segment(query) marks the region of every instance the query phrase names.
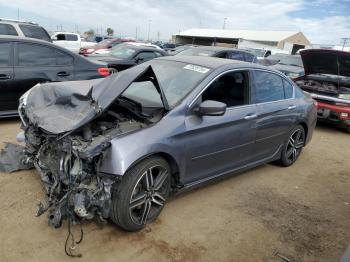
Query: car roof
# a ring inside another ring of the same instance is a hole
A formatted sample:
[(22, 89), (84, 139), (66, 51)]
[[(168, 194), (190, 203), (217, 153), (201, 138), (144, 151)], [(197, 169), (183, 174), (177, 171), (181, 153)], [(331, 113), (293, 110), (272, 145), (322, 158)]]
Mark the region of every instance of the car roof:
[(155, 47), (152, 47), (140, 45), (136, 45), (125, 43), (124, 44), (124, 45), (129, 47), (129, 48), (137, 50), (150, 51), (157, 51), (163, 53), (161, 52), (165, 52), (164, 51)]
[(34, 38), (24, 37), (18, 36), (14, 36), (0, 35), (0, 41), (5, 41), (22, 42), (38, 44), (41, 44), (55, 48), (70, 54), (76, 56), (80, 56), (76, 54), (65, 48), (59, 46), (47, 41)]
[(229, 59), (212, 57), (200, 56), (166, 56), (164, 57), (156, 58), (156, 60), (162, 60), (173, 61), (191, 64), (197, 65), (213, 69), (226, 66), (230, 66), (230, 64), (232, 68), (255, 68), (266, 69), (270, 71), (276, 71), (272, 69), (270, 69), (262, 65), (250, 63), (242, 61)]

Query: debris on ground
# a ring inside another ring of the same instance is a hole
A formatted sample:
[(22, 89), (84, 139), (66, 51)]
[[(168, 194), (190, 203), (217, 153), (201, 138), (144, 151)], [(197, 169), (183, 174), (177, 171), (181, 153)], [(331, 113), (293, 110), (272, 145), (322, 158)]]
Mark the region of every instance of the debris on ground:
[(0, 155), (0, 172), (4, 172), (9, 173), (21, 170), (26, 170), (30, 169), (34, 167), (32, 163), (29, 161), (27, 161), (27, 156), (25, 152), (25, 147), (21, 145), (10, 143), (5, 143), (5, 148), (1, 150)]

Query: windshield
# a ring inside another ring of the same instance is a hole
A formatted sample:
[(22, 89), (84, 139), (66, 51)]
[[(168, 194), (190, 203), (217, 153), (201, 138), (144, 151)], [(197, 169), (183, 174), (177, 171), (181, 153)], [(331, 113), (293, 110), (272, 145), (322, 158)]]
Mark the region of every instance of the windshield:
[[(204, 79), (209, 73), (210, 69), (205, 67), (182, 63), (183, 62), (167, 61), (158, 60), (150, 62), (152, 68), (163, 91), (170, 108), (174, 107), (194, 89), (200, 81)], [(127, 88), (123, 94), (123, 96), (139, 103), (144, 107), (162, 107), (162, 102), (160, 96), (157, 92), (156, 88), (152, 82), (146, 80), (142, 82), (134, 82)]]
[(132, 48), (126, 45), (117, 45), (111, 49), (111, 56), (121, 59), (128, 59), (132, 58), (135, 52), (136, 52), (135, 49)]
[(302, 67), (303, 67), (303, 64), (300, 56), (270, 56), (269, 59), (273, 60), (277, 60), (279, 61), (278, 64), (287, 65)]
[(177, 56), (211, 56), (215, 54), (215, 51), (211, 50), (207, 50), (199, 48), (189, 48), (177, 54)]

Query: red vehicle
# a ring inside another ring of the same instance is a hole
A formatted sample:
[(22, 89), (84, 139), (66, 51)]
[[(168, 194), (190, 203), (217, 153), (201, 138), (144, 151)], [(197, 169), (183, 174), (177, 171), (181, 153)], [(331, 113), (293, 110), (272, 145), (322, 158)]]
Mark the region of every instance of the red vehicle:
[(318, 119), (324, 121), (331, 122), (346, 129), (350, 134), (350, 53), (336, 50), (312, 49), (300, 51), (300, 54), (304, 65), (305, 75), (294, 80), (298, 86), (311, 95), (318, 102)]
[(79, 53), (79, 54), (84, 55), (94, 54), (95, 52), (95, 51), (103, 49), (110, 49), (115, 46), (121, 43), (126, 42), (132, 42), (133, 40), (117, 38), (113, 38), (115, 39), (106, 39), (94, 45), (80, 48)]

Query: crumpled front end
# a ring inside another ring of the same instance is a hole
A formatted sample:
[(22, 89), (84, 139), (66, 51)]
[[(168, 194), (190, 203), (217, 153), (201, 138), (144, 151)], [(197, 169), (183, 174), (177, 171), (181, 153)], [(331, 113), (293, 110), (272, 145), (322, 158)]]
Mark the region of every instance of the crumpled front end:
[(80, 155), (85, 153), (82, 146), (82, 142), (76, 137), (68, 136), (59, 140), (54, 136), (46, 135), (37, 130), (33, 127), (28, 127), (25, 132), (27, 153), (32, 155), (32, 160), (35, 167), (39, 174), (46, 191), (46, 203), (40, 203), (37, 215), (41, 215), (46, 211), (48, 211), (49, 224), (57, 228), (61, 225), (63, 220), (70, 219), (77, 222), (83, 219), (94, 219), (99, 222), (105, 222), (109, 215), (111, 207), (111, 193), (113, 182), (114, 184), (117, 178), (98, 173), (97, 167), (102, 155), (100, 154), (90, 158), (82, 158)]

